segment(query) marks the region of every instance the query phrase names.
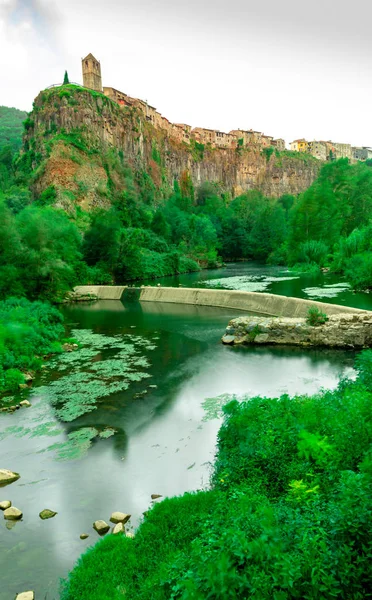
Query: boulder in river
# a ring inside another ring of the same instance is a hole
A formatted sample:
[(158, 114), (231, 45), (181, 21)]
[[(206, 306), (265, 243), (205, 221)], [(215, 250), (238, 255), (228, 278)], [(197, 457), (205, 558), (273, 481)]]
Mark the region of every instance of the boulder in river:
[(125, 528), (123, 523), (122, 522), (118, 522), (113, 528), (112, 533), (115, 535), (120, 534), (124, 534), (125, 532)]
[(97, 532), (99, 535), (103, 535), (107, 533), (109, 531), (110, 527), (104, 520), (98, 520), (93, 523), (93, 527)]
[(35, 596), (33, 591), (27, 591), (17, 594), (15, 600), (35, 600)]
[(11, 507), (12, 503), (10, 502), (12, 501), (6, 500), (0, 502), (0, 510), (4, 510), (3, 511)]
[(130, 519), (131, 515), (126, 514), (121, 512), (113, 512), (110, 518), (110, 521), (114, 523), (120, 523), (120, 522), (124, 524)]
[(49, 509), (44, 509), (39, 513), (39, 517), (43, 520), (49, 519), (53, 517), (58, 514), (58, 513)]
[(151, 499), (154, 500), (162, 497), (162, 495), (158, 494), (151, 494)]
[(0, 487), (3, 486), (10, 484), (16, 481), (20, 478), (19, 474), (6, 469), (0, 469)]
[(80, 539), (84, 540), (88, 538), (89, 536), (88, 534), (84, 533), (80, 535)]
[(6, 509), (3, 514), (5, 519), (14, 521), (19, 520), (21, 519), (23, 515), (22, 511), (17, 508), (13, 506)]

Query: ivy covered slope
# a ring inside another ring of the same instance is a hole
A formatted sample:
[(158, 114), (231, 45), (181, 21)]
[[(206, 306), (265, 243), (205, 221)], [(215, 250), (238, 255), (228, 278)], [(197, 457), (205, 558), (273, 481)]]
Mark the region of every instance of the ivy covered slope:
[(26, 112), (13, 108), (2, 106), (0, 106), (0, 148), (3, 148), (7, 146), (11, 148), (11, 150), (16, 151), (20, 149), (22, 144), (23, 122), (27, 116)]
[(133, 539), (110, 535), (83, 554), (64, 586), (62, 600), (118, 600), (126, 597), (141, 600), (202, 600), (253, 599), (360, 600), (372, 597), (372, 572), (371, 565), (372, 541), (372, 422), (370, 409), (372, 398), (372, 351), (366, 351), (357, 358), (358, 379), (354, 382), (344, 380), (334, 392), (324, 391), (312, 397), (303, 396), (292, 398), (285, 396), (278, 399), (252, 398), (241, 404), (234, 400), (225, 407), (225, 421), (220, 431), (211, 489), (164, 500), (148, 512)]

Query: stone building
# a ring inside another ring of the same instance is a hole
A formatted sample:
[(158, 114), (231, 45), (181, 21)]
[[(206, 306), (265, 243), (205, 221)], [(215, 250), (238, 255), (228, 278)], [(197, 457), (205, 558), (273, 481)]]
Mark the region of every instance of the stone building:
[(272, 144), (278, 151), (284, 151), (286, 148), (285, 144), (285, 140), (281, 138), (277, 138), (279, 139), (273, 139)]
[(372, 159), (372, 148), (368, 147), (353, 147), (352, 150), (352, 156), (355, 160), (364, 161), (370, 159)]
[(303, 137), (302, 139), (295, 140), (289, 144), (292, 151), (301, 152), (308, 152), (308, 143)]
[(100, 63), (90, 52), (82, 61), (83, 86), (102, 93), (102, 85), (101, 68)]
[(142, 112), (148, 122), (152, 124), (155, 128), (165, 130), (170, 137), (181, 143), (191, 144), (189, 140), (193, 139), (205, 145), (209, 144), (213, 147), (218, 148), (235, 149), (238, 144), (238, 140), (243, 139), (243, 145), (261, 148), (273, 146), (281, 150), (285, 150), (285, 143), (283, 139), (274, 140), (273, 136), (268, 136), (256, 131), (233, 130), (228, 133), (201, 127), (192, 129), (190, 125), (177, 123), (173, 124), (146, 101), (132, 97), (112, 87), (102, 87), (102, 79), (100, 62), (90, 53), (88, 56), (82, 59), (83, 85), (88, 88), (104, 93), (111, 100), (124, 107), (133, 107)]
[(333, 143), (334, 150), (336, 159), (342, 158), (346, 158), (351, 159), (352, 157), (352, 151), (351, 146), (350, 144), (340, 143)]
[(314, 157), (320, 160), (326, 161), (327, 159), (327, 146), (326, 142), (322, 141), (314, 141), (316, 140), (309, 142), (308, 146), (309, 148), (309, 153)]

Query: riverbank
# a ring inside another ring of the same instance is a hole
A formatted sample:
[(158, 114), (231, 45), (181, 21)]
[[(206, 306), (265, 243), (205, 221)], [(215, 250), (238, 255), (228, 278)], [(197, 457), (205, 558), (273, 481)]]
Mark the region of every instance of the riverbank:
[(61, 345), (65, 333), (62, 314), (49, 304), (39, 301), (31, 302), (24, 298), (12, 298), (0, 302), (0, 408), (14, 405), (14, 396), (4, 395), (17, 393), (21, 387), (31, 384), (35, 372), (40, 370), (45, 356), (63, 350)]
[[(367, 598), (372, 585), (372, 573), (369, 559), (372, 548), (370, 516), (372, 508), (372, 480), (371, 475), (372, 423), (370, 408), (372, 397), (372, 351), (365, 351), (357, 360), (358, 377), (355, 382), (345, 381), (333, 392), (326, 391), (312, 396), (282, 397), (278, 399), (256, 398), (240, 403), (233, 401), (225, 407), (225, 421), (219, 432), (218, 450), (211, 480), (212, 489), (165, 500), (147, 513), (134, 538), (109, 536), (83, 555), (64, 586), (62, 600), (113, 600), (123, 595), (144, 600), (167, 600), (171, 598), (214, 598), (223, 600), (249, 597), (330, 599), (334, 597)], [(112, 564), (120, 564), (120, 569), (112, 569)]]

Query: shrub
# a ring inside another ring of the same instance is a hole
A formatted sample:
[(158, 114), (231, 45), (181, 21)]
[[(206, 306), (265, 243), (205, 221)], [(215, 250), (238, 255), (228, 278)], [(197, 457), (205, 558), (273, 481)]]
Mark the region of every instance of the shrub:
[(328, 246), (323, 242), (316, 240), (308, 240), (308, 241), (301, 243), (299, 247), (299, 252), (298, 256), (299, 262), (311, 263), (315, 263), (321, 266), (323, 265), (327, 255), (328, 251)]
[(328, 316), (319, 309), (320, 308), (314, 307), (312, 307), (308, 309), (307, 317), (306, 320), (309, 325), (314, 326), (320, 325), (326, 323), (328, 320)]

